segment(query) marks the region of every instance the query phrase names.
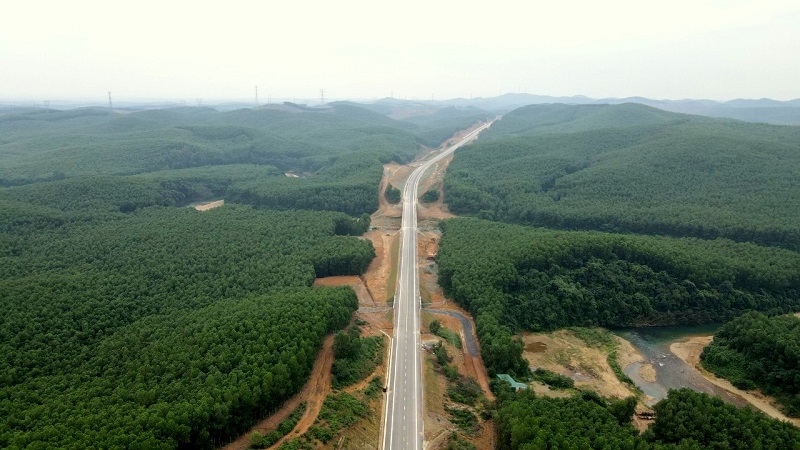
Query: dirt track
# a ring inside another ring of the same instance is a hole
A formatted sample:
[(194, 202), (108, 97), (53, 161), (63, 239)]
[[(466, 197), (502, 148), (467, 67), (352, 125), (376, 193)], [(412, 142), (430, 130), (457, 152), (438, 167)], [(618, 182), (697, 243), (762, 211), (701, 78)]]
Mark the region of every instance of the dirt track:
[(257, 431), (265, 435), (277, 429), (278, 425), (290, 415), (304, 400), (307, 405), (304, 413), (294, 430), (270, 448), (277, 448), (284, 440), (301, 435), (312, 425), (317, 416), (326, 397), (331, 390), (331, 369), (333, 361), (333, 334), (325, 338), (322, 349), (315, 360), (310, 379), (299, 393), (288, 400), (277, 412), (253, 427), (246, 433), (233, 442), (225, 446), (223, 450), (243, 450), (249, 448), (250, 438), (253, 432)]
[(219, 201), (215, 201), (196, 205), (193, 207), (198, 211), (205, 211), (225, 205), (224, 204), (224, 200), (217, 200)]

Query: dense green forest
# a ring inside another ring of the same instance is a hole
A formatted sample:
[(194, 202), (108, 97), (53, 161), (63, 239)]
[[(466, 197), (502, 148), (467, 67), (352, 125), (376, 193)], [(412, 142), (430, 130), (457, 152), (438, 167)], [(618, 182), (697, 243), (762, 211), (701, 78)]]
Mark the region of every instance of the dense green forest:
[(420, 197), (421, 201), (425, 203), (430, 203), (438, 201), (438, 200), (440, 196), (440, 192), (436, 189), (429, 189)]
[[(336, 105), (325, 110), (283, 105), (270, 108), (221, 112), (208, 108), (177, 108), (119, 114), (101, 108), (60, 111), (31, 110), (0, 115), (0, 207), (0, 370), (0, 448), (212, 448), (234, 437), (302, 388), (324, 337), (347, 325), (358, 303), (351, 288), (311, 288), (315, 277), (362, 273), (376, 255), (370, 241), (353, 238), (369, 229), (369, 214), (377, 208), (383, 162), (407, 162), (416, 156), (422, 145), (438, 145), (431, 137), (439, 127), (470, 126), (474, 117), (424, 125), (396, 120), (354, 105)], [(196, 201), (225, 199), (225, 207), (203, 212), (181, 207)], [(371, 339), (362, 346), (368, 360), (381, 344)]]
[(195, 201), (226, 197), (233, 186), (253, 181), (266, 180), (270, 183), (283, 181), (286, 177), (276, 167), (263, 165), (224, 165), (160, 171), (130, 176), (114, 176), (108, 175), (82, 176), (56, 181), (31, 184), (0, 190), (0, 202), (39, 206), (62, 212), (61, 217), (72, 220), (124, 217), (118, 213), (127, 213), (147, 206), (182, 206)]
[(707, 238), (725, 237), (733, 240), (800, 249), (800, 208), (797, 175), (800, 165), (800, 127), (763, 125), (665, 112), (639, 104), (615, 105), (533, 105), (513, 111), (494, 124), (476, 143), (459, 150), (445, 177), (446, 198), (451, 211), (495, 220), (563, 229), (586, 229)]
[(768, 317), (755, 311), (741, 316), (726, 324), (717, 331), (711, 344), (703, 350), (701, 358), (704, 367), (714, 373), (731, 381), (735, 386), (745, 389), (759, 388), (778, 399), (789, 416), (800, 416), (800, 318), (793, 316)]
[(518, 394), (511, 393), (508, 388), (500, 387), (496, 415), (498, 434), (497, 449), (503, 450), (561, 448), (604, 448), (640, 450), (655, 449), (783, 449), (800, 448), (800, 432), (791, 425), (771, 419), (748, 408), (739, 408), (724, 403), (719, 399), (685, 389), (670, 392), (667, 398), (655, 405), (656, 422), (643, 436), (629, 423), (636, 403), (625, 400), (606, 400), (591, 392), (587, 392), (568, 398), (554, 398), (538, 397), (530, 391), (523, 391)]
[[(460, 150), (449, 169), (443, 186), (451, 212), (493, 220), (458, 219), (442, 222), (443, 235), (437, 256), (439, 281), (447, 294), (474, 315), (484, 363), (490, 372), (531, 376), (516, 333), (574, 326), (624, 327), (733, 321), (722, 329), (703, 356), (710, 368), (742, 385), (758, 386), (781, 397), (788, 411), (797, 409), (792, 348), (795, 317), (766, 318), (800, 309), (800, 211), (797, 173), (800, 168), (800, 129), (674, 114), (640, 105), (541, 105), (519, 108), (500, 119), (474, 144)], [(542, 399), (527, 393), (500, 399), (497, 417), (500, 449), (559, 448), (800, 448), (800, 435), (795, 428), (691, 391), (674, 391), (656, 406), (657, 423), (642, 437), (621, 418), (620, 405), (589, 395), (567, 399)]]
[(177, 448), (210, 448), (238, 435), (250, 424), (278, 406), (304, 384), (324, 336), (347, 323), (358, 302), (350, 290), (308, 289), (303, 291), (223, 300), (204, 308), (151, 316), (131, 323), (94, 345), (85, 347), (70, 369), (55, 374), (30, 377), (24, 382), (5, 389), (2, 407), (4, 422), (0, 442), (5, 448)]
[(676, 391), (670, 391), (668, 398), (655, 405), (656, 420), (654, 425), (644, 436), (655, 443), (676, 444), (680, 447), (696, 448), (767, 449), (800, 449), (800, 430), (790, 424), (770, 418), (748, 407), (741, 408), (725, 403), (718, 397), (713, 397), (684, 388)]
[[(395, 160), (401, 162), (414, 157), (421, 143), (436, 147), (458, 128), (465, 128), (486, 115), (466, 114), (453, 117), (445, 124), (422, 117), (419, 125), (393, 119), (357, 106), (341, 104), (321, 110), (282, 108), (243, 109), (222, 113), (210, 108), (176, 108), (119, 114), (103, 109), (80, 109), (65, 111), (36, 110), (24, 113), (0, 115), (0, 156), (4, 163), (0, 171), (0, 185), (14, 185), (81, 175), (122, 175), (192, 167), (243, 163), (275, 166), (284, 172), (313, 173), (334, 163), (340, 156), (367, 153), (384, 161)], [(443, 128), (447, 131), (439, 140), (426, 140), (419, 135)]]
[(338, 221), (357, 221), (340, 213), (259, 211), (243, 206), (228, 206), (202, 213), (190, 209), (148, 208), (116, 220), (76, 222), (31, 233), (14, 227), (4, 234), (4, 251), (0, 263), (0, 298), (5, 310), (0, 322), (1, 409), (0, 446), (16, 448), (29, 445), (127, 447), (161, 442), (166, 449), (178, 446), (207, 447), (227, 440), (301, 387), (325, 335), (345, 325), (356, 306), (355, 294), (349, 289), (310, 289), (315, 276), (361, 273), (375, 256), (370, 242), (335, 235)]
[[(407, 162), (415, 157), (421, 145), (438, 146), (455, 128), (464, 128), (487, 115), (473, 111), (462, 114), (432, 112), (429, 116), (444, 118), (418, 119), (419, 124), (396, 120), (354, 105), (337, 104), (327, 109), (266, 108), (221, 112), (208, 108), (178, 108), (118, 114), (101, 109), (83, 109), (68, 111), (30, 111), (25, 113), (0, 115), (0, 161), (0, 186), (22, 186), (0, 192), (0, 200), (44, 203), (59, 209), (70, 205), (85, 210), (98, 206), (125, 211), (149, 205), (184, 205), (192, 201), (223, 197), (230, 201), (275, 209), (300, 209), (333, 210), (355, 215), (373, 212), (378, 206), (377, 187), (382, 174), (382, 164), (390, 161)], [(81, 192), (92, 191), (64, 200), (55, 197)], [(125, 199), (124, 192), (131, 192), (131, 198)], [(91, 206), (88, 201), (106, 204)]]
[(329, 165), (339, 156), (366, 151), (380, 153), (384, 159), (407, 159), (416, 153), (419, 141), (412, 133), (396, 127), (375, 125), (358, 119), (352, 111), (306, 112), (293, 112), (271, 109), (249, 109), (221, 112), (208, 108), (176, 108), (167, 110), (154, 110), (123, 114), (110, 113), (106, 110), (74, 110), (0, 116), (0, 125), (4, 138), (0, 153), (5, 163), (0, 175), (5, 184), (14, 184), (61, 175), (68, 177), (83, 175), (121, 175), (202, 166), (244, 163), (273, 165), (283, 171), (314, 172)]
[(473, 219), (453, 219), (442, 222), (443, 235), (437, 256), (439, 280), (446, 294), (467, 309), (475, 318), (484, 361), (490, 372), (527, 374), (527, 364), (521, 357), (521, 343), (512, 340), (512, 335), (523, 330), (551, 330), (568, 326), (595, 326), (614, 327), (716, 322), (728, 320), (746, 311), (756, 309), (773, 315), (800, 309), (800, 254), (787, 250), (757, 246), (723, 239), (712, 240), (626, 235), (596, 232), (547, 230)]

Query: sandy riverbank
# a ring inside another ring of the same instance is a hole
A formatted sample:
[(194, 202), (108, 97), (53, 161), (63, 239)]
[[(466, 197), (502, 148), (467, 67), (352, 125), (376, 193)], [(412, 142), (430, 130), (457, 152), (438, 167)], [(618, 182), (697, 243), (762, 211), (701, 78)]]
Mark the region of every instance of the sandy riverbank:
[(749, 404), (773, 418), (791, 423), (796, 426), (800, 426), (800, 419), (790, 418), (784, 415), (776, 406), (774, 398), (765, 395), (758, 391), (745, 391), (737, 388), (728, 381), (720, 378), (702, 368), (700, 361), (700, 356), (704, 347), (708, 345), (712, 340), (714, 336), (695, 336), (670, 344), (670, 351), (691, 366), (696, 368), (698, 371), (706, 380), (723, 389), (746, 400)]
[(619, 344), (617, 351), (617, 360), (620, 366), (623, 370), (633, 363), (640, 363), (641, 365), (638, 370), (640, 377), (646, 381), (653, 383), (657, 382), (657, 377), (655, 369), (652, 364), (648, 362), (646, 358), (628, 341), (616, 335), (615, 337)]

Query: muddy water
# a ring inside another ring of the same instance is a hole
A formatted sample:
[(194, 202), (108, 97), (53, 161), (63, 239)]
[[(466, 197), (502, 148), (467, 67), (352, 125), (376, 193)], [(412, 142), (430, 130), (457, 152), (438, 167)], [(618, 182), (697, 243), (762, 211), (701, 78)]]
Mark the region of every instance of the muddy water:
[(646, 395), (654, 399), (649, 403), (654, 403), (666, 397), (669, 389), (676, 389), (687, 387), (696, 391), (718, 396), (727, 402), (742, 406), (747, 403), (738, 396), (733, 395), (705, 380), (697, 370), (684, 362), (669, 350), (670, 344), (684, 338), (693, 336), (712, 335), (720, 325), (703, 325), (701, 326), (686, 326), (637, 328), (615, 331), (618, 335), (627, 340), (641, 353), (654, 368), (656, 373), (656, 382), (650, 382), (642, 378), (639, 374), (640, 363), (634, 363), (622, 369)]

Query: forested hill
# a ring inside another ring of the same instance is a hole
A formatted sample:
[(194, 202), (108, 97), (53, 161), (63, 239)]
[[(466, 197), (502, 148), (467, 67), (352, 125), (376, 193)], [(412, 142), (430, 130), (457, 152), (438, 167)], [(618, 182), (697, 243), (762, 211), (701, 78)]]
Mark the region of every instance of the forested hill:
[(718, 375), (731, 381), (734, 385), (743, 389), (759, 388), (770, 395), (775, 396), (782, 405), (786, 414), (795, 417), (800, 416), (800, 319), (793, 315), (770, 317), (753, 312), (737, 318), (726, 324), (717, 331), (711, 344), (704, 349), (701, 358), (704, 367)]
[(101, 109), (83, 109), (64, 111), (35, 110), (27, 113), (0, 115), (0, 156), (4, 163), (0, 169), (0, 185), (18, 185), (34, 181), (83, 175), (113, 174), (120, 175), (210, 165), (245, 163), (273, 165), (284, 171), (313, 172), (329, 165), (339, 156), (365, 152), (377, 155), (384, 162), (393, 159), (403, 162), (415, 156), (420, 144), (435, 147), (449, 135), (432, 140), (421, 137), (443, 127), (449, 132), (453, 129), (467, 127), (484, 116), (461, 116), (448, 123), (414, 123), (396, 120), (354, 105), (343, 104), (324, 109), (245, 109), (221, 112), (208, 108), (177, 108), (120, 114)]
[(416, 154), (420, 142), (413, 134), (398, 127), (374, 124), (350, 117), (347, 110), (340, 115), (335, 110), (324, 112), (290, 112), (267, 109), (224, 112), (201, 108), (177, 108), (120, 114), (97, 110), (60, 111), (0, 116), (0, 128), (3, 139), (0, 150), (4, 162), (0, 175), (4, 185), (22, 184), (41, 179), (103, 174), (121, 175), (200, 166), (240, 163), (273, 165), (284, 171), (313, 172), (330, 165), (338, 156), (368, 151), (386, 162), (392, 159), (407, 160)]
[[(267, 108), (221, 112), (206, 108), (180, 108), (123, 113), (99, 109), (60, 111), (32, 110), (0, 116), (0, 361), (0, 448), (214, 448), (230, 440), (273, 411), (305, 384), (324, 337), (349, 324), (358, 302), (351, 288), (311, 288), (316, 277), (361, 274), (376, 256), (370, 240), (354, 238), (370, 228), (369, 214), (377, 208), (383, 162), (413, 160), (424, 145), (439, 144), (428, 135), (453, 125), (468, 127), (475, 117), (460, 116), (447, 124), (424, 125), (401, 121), (352, 105), (312, 108), (286, 105)], [(198, 200), (225, 199), (224, 207), (202, 212), (183, 207)]]
[(208, 448), (233, 437), (302, 387), (325, 335), (346, 325), (357, 304), (353, 290), (310, 289), (315, 276), (361, 273), (375, 256), (370, 242), (334, 234), (349, 231), (345, 224), (356, 221), (341, 213), (256, 211), (247, 206), (228, 206), (202, 213), (188, 208), (148, 208), (109, 220), (50, 223), (40, 225), (0, 222), (0, 363), (0, 447), (5, 448), (134, 448)]
[(550, 133), (569, 133), (614, 128), (625, 128), (643, 125), (657, 125), (690, 121), (705, 122), (714, 120), (705, 117), (674, 113), (636, 103), (627, 103), (619, 105), (577, 105), (555, 104), (531, 105), (519, 108), (505, 115), (480, 137), (482, 141), (501, 139), (518, 136), (531, 136)]
[(377, 210), (378, 188), (383, 164), (390, 161), (407, 162), (416, 156), (422, 145), (436, 146), (459, 128), (464, 128), (485, 117), (486, 113), (455, 114), (449, 108), (431, 113), (429, 120), (418, 119), (417, 123), (397, 120), (355, 105), (338, 104), (317, 110), (311, 108), (249, 109), (221, 112), (208, 108), (178, 108), (121, 114), (102, 109), (82, 109), (66, 111), (33, 110), (24, 113), (0, 115), (0, 186), (9, 186), (13, 189), (0, 189), (0, 201), (31, 203), (63, 210), (81, 209), (81, 214), (115, 211), (126, 212), (151, 205), (184, 205), (193, 201), (224, 197), (231, 201), (278, 209), (336, 210), (355, 216)]
[(528, 365), (521, 358), (521, 344), (512, 340), (512, 335), (521, 331), (551, 330), (569, 326), (592, 326), (619, 327), (717, 322), (728, 320), (748, 310), (758, 310), (773, 314), (800, 310), (800, 254), (787, 250), (731, 241), (625, 235), (582, 231), (554, 231), (473, 219), (452, 219), (442, 223), (443, 235), (438, 255), (439, 281), (447, 295), (474, 315), (484, 360), (489, 371), (525, 373)]
[(453, 212), (510, 222), (566, 229), (587, 229), (708, 238), (725, 237), (730, 239), (800, 249), (800, 184), (796, 183), (800, 172), (800, 127), (763, 125), (671, 113), (640, 105), (533, 105), (516, 110), (503, 117), (476, 144), (460, 149), (445, 178), (445, 199)]

